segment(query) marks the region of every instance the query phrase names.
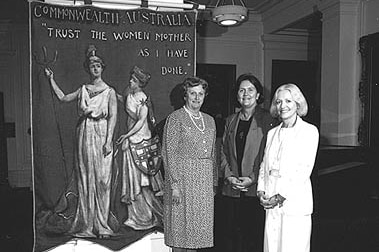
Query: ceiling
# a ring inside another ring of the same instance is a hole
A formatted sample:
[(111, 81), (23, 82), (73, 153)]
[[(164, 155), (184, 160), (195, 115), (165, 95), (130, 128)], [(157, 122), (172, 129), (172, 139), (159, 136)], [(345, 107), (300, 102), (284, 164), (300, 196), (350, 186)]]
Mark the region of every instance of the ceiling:
[[(261, 13), (267, 10), (283, 0), (184, 0), (185, 3), (197, 3), (206, 6), (207, 11), (203, 12), (202, 17), (203, 21), (209, 19), (211, 14), (210, 10), (211, 10), (218, 4), (233, 4), (233, 2), (237, 5), (242, 5), (242, 3), (248, 8), (250, 12)], [(0, 20), (12, 20), (13, 22), (17, 22), (28, 23), (28, 0), (0, 0)], [(308, 18), (292, 24), (285, 28), (305, 29), (309, 30), (309, 27), (314, 25), (312, 21), (314, 18)]]
[[(277, 3), (282, 0), (182, 0), (186, 3), (197, 3), (205, 6), (209, 10), (213, 9), (217, 4), (233, 4), (233, 1), (237, 5), (242, 5), (242, 3), (248, 8), (250, 12), (254, 12), (259, 13), (264, 11), (271, 7)], [(0, 0), (0, 20), (12, 20), (16, 22), (28, 22), (28, 0)]]
[(271, 6), (277, 2), (279, 1), (277, 0), (184, 0), (184, 2), (193, 3), (195, 3), (194, 2), (199, 4), (204, 5), (208, 8), (213, 8), (218, 4), (223, 4), (221, 5), (228, 4), (233, 4), (233, 1), (235, 5), (244, 5), (250, 10), (248, 11), (253, 11), (260, 12), (264, 10), (268, 7)]

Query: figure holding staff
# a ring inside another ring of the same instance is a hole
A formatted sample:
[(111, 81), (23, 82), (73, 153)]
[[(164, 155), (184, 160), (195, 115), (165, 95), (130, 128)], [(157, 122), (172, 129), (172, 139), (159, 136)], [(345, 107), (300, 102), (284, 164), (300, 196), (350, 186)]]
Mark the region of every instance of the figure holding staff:
[(52, 90), (60, 102), (68, 102), (77, 101), (79, 117), (76, 129), (76, 133), (74, 154), (75, 158), (74, 163), (74, 176), (77, 188), (77, 192), (78, 202), (71, 228), (69, 233), (76, 237), (90, 237), (107, 238), (114, 233), (109, 224), (111, 217), (110, 209), (113, 150), (113, 137), (117, 114), (117, 100), (115, 90), (102, 80), (102, 73), (105, 68), (105, 64), (102, 58), (96, 55), (96, 49), (92, 44), (87, 49), (84, 64), (85, 69), (89, 74), (90, 80), (75, 91), (66, 95), (58, 85), (54, 78), (54, 73), (49, 67), (45, 68), (45, 73), (50, 83)]

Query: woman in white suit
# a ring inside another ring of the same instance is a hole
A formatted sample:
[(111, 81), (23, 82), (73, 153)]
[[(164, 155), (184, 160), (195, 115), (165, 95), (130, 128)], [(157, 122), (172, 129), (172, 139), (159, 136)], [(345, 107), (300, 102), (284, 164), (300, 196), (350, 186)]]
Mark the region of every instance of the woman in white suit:
[(312, 187), (310, 178), (314, 164), (318, 146), (319, 134), (315, 126), (300, 119), (307, 114), (308, 106), (304, 96), (298, 87), (294, 84), (286, 84), (279, 87), (275, 93), (270, 108), (270, 112), (273, 117), (278, 117), (282, 123), (268, 132), (264, 156), (259, 173), (257, 195), (266, 211), (264, 247), (264, 252), (305, 252), (310, 251), (310, 241), (312, 224), (311, 215), (313, 211), (313, 204)]

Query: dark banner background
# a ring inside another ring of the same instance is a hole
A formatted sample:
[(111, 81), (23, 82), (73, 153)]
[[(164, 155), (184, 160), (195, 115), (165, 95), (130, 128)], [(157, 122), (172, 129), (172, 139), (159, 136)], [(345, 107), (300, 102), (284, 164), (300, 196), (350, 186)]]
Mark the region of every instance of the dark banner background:
[[(145, 89), (154, 104), (156, 118), (158, 122), (165, 118), (173, 109), (170, 100), (170, 94), (174, 87), (186, 77), (194, 74), (195, 65), (196, 15), (195, 11), (157, 12), (146, 9), (119, 10), (113, 9), (103, 9), (90, 6), (73, 7), (46, 4), (36, 1), (30, 3), (31, 72), (33, 149), (34, 165), (33, 173), (35, 209), (35, 251), (41, 251), (60, 244), (72, 238), (64, 235), (64, 225), (56, 219), (52, 220), (56, 206), (67, 188), (72, 172), (75, 129), (78, 118), (75, 102), (67, 104), (60, 103), (51, 92), (49, 83), (44, 74), (44, 67), (49, 66), (54, 72), (55, 79), (60, 87), (66, 94), (75, 91), (89, 80), (83, 65), (86, 50), (89, 44), (95, 45), (98, 55), (105, 61), (106, 67), (102, 77), (108, 85), (113, 86), (118, 93), (122, 93), (129, 82), (129, 72), (135, 64), (151, 73), (151, 80)], [(152, 230), (146, 231), (135, 231), (122, 227), (120, 237), (108, 241), (94, 240), (113, 249), (119, 249), (137, 240)], [(118, 115), (118, 122), (116, 126), (115, 138), (125, 132), (125, 114), (119, 102)], [(126, 206), (117, 203), (116, 207), (121, 223), (126, 217)]]

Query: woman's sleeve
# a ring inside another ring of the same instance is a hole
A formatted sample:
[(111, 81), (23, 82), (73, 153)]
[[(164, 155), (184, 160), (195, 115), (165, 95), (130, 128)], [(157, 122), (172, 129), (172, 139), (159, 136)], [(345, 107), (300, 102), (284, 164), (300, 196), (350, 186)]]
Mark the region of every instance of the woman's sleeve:
[(289, 175), (301, 179), (308, 179), (312, 172), (314, 165), (318, 147), (319, 135), (318, 131), (316, 127), (312, 126), (305, 137), (303, 135), (301, 140), (302, 144), (299, 143), (297, 152), (298, 154), (298, 159), (295, 163), (294, 166), (289, 169)]
[(227, 155), (229, 155), (228, 146), (226, 146), (230, 143), (227, 140), (227, 139), (229, 132), (229, 127), (230, 121), (231, 120), (227, 119), (224, 127), (224, 131), (222, 139), (220, 154), (221, 164), (220, 164), (222, 168), (221, 170), (224, 171), (223, 178), (224, 179), (229, 178), (227, 177), (235, 176), (231, 170), (230, 165), (228, 161)]
[(265, 191), (265, 176), (266, 168), (265, 170), (267, 159), (266, 151), (267, 145), (267, 141), (266, 143), (265, 152), (262, 159), (262, 162), (261, 162), (258, 174), (257, 189), (257, 191)]
[(117, 119), (117, 99), (115, 90), (112, 88), (109, 95), (110, 95), (109, 103), (108, 105), (109, 109), (108, 120), (107, 139), (107, 141), (111, 142), (113, 138), (114, 131)]
[[(293, 162), (289, 170), (288, 168), (284, 174), (280, 174), (281, 178), (280, 178), (282, 186), (278, 188), (279, 193), (286, 198), (293, 194), (299, 193), (296, 191), (301, 189), (296, 186), (301, 186), (308, 181), (311, 175), (314, 165), (317, 152), (319, 139), (319, 135), (318, 131), (316, 127), (312, 126), (307, 132), (308, 133), (297, 136), (302, 139), (297, 139), (297, 149), (292, 151), (296, 151), (297, 155), (297, 159), (293, 160)], [(293, 185), (291, 186), (284, 186), (286, 185)]]
[(216, 143), (216, 126), (214, 121), (212, 117), (212, 122), (214, 130), (213, 139), (212, 157), (213, 163), (213, 186), (218, 186), (218, 166), (219, 164), (217, 159), (217, 155), (219, 155), (219, 153), (215, 153), (218, 151)]
[(163, 156), (165, 167), (166, 178), (171, 186), (171, 190), (172, 189), (178, 188), (180, 179), (180, 158), (178, 154), (177, 150), (179, 150), (180, 132), (181, 126), (179, 120), (170, 114), (167, 119), (164, 130), (163, 137)]
[(260, 165), (258, 174), (257, 191), (261, 191), (265, 192), (266, 190), (266, 179), (268, 170), (267, 169), (269, 158), (268, 153), (267, 155), (268, 151), (269, 145), (271, 146), (271, 144), (274, 132), (273, 129), (272, 129), (267, 132), (265, 145), (263, 155), (262, 161)]

